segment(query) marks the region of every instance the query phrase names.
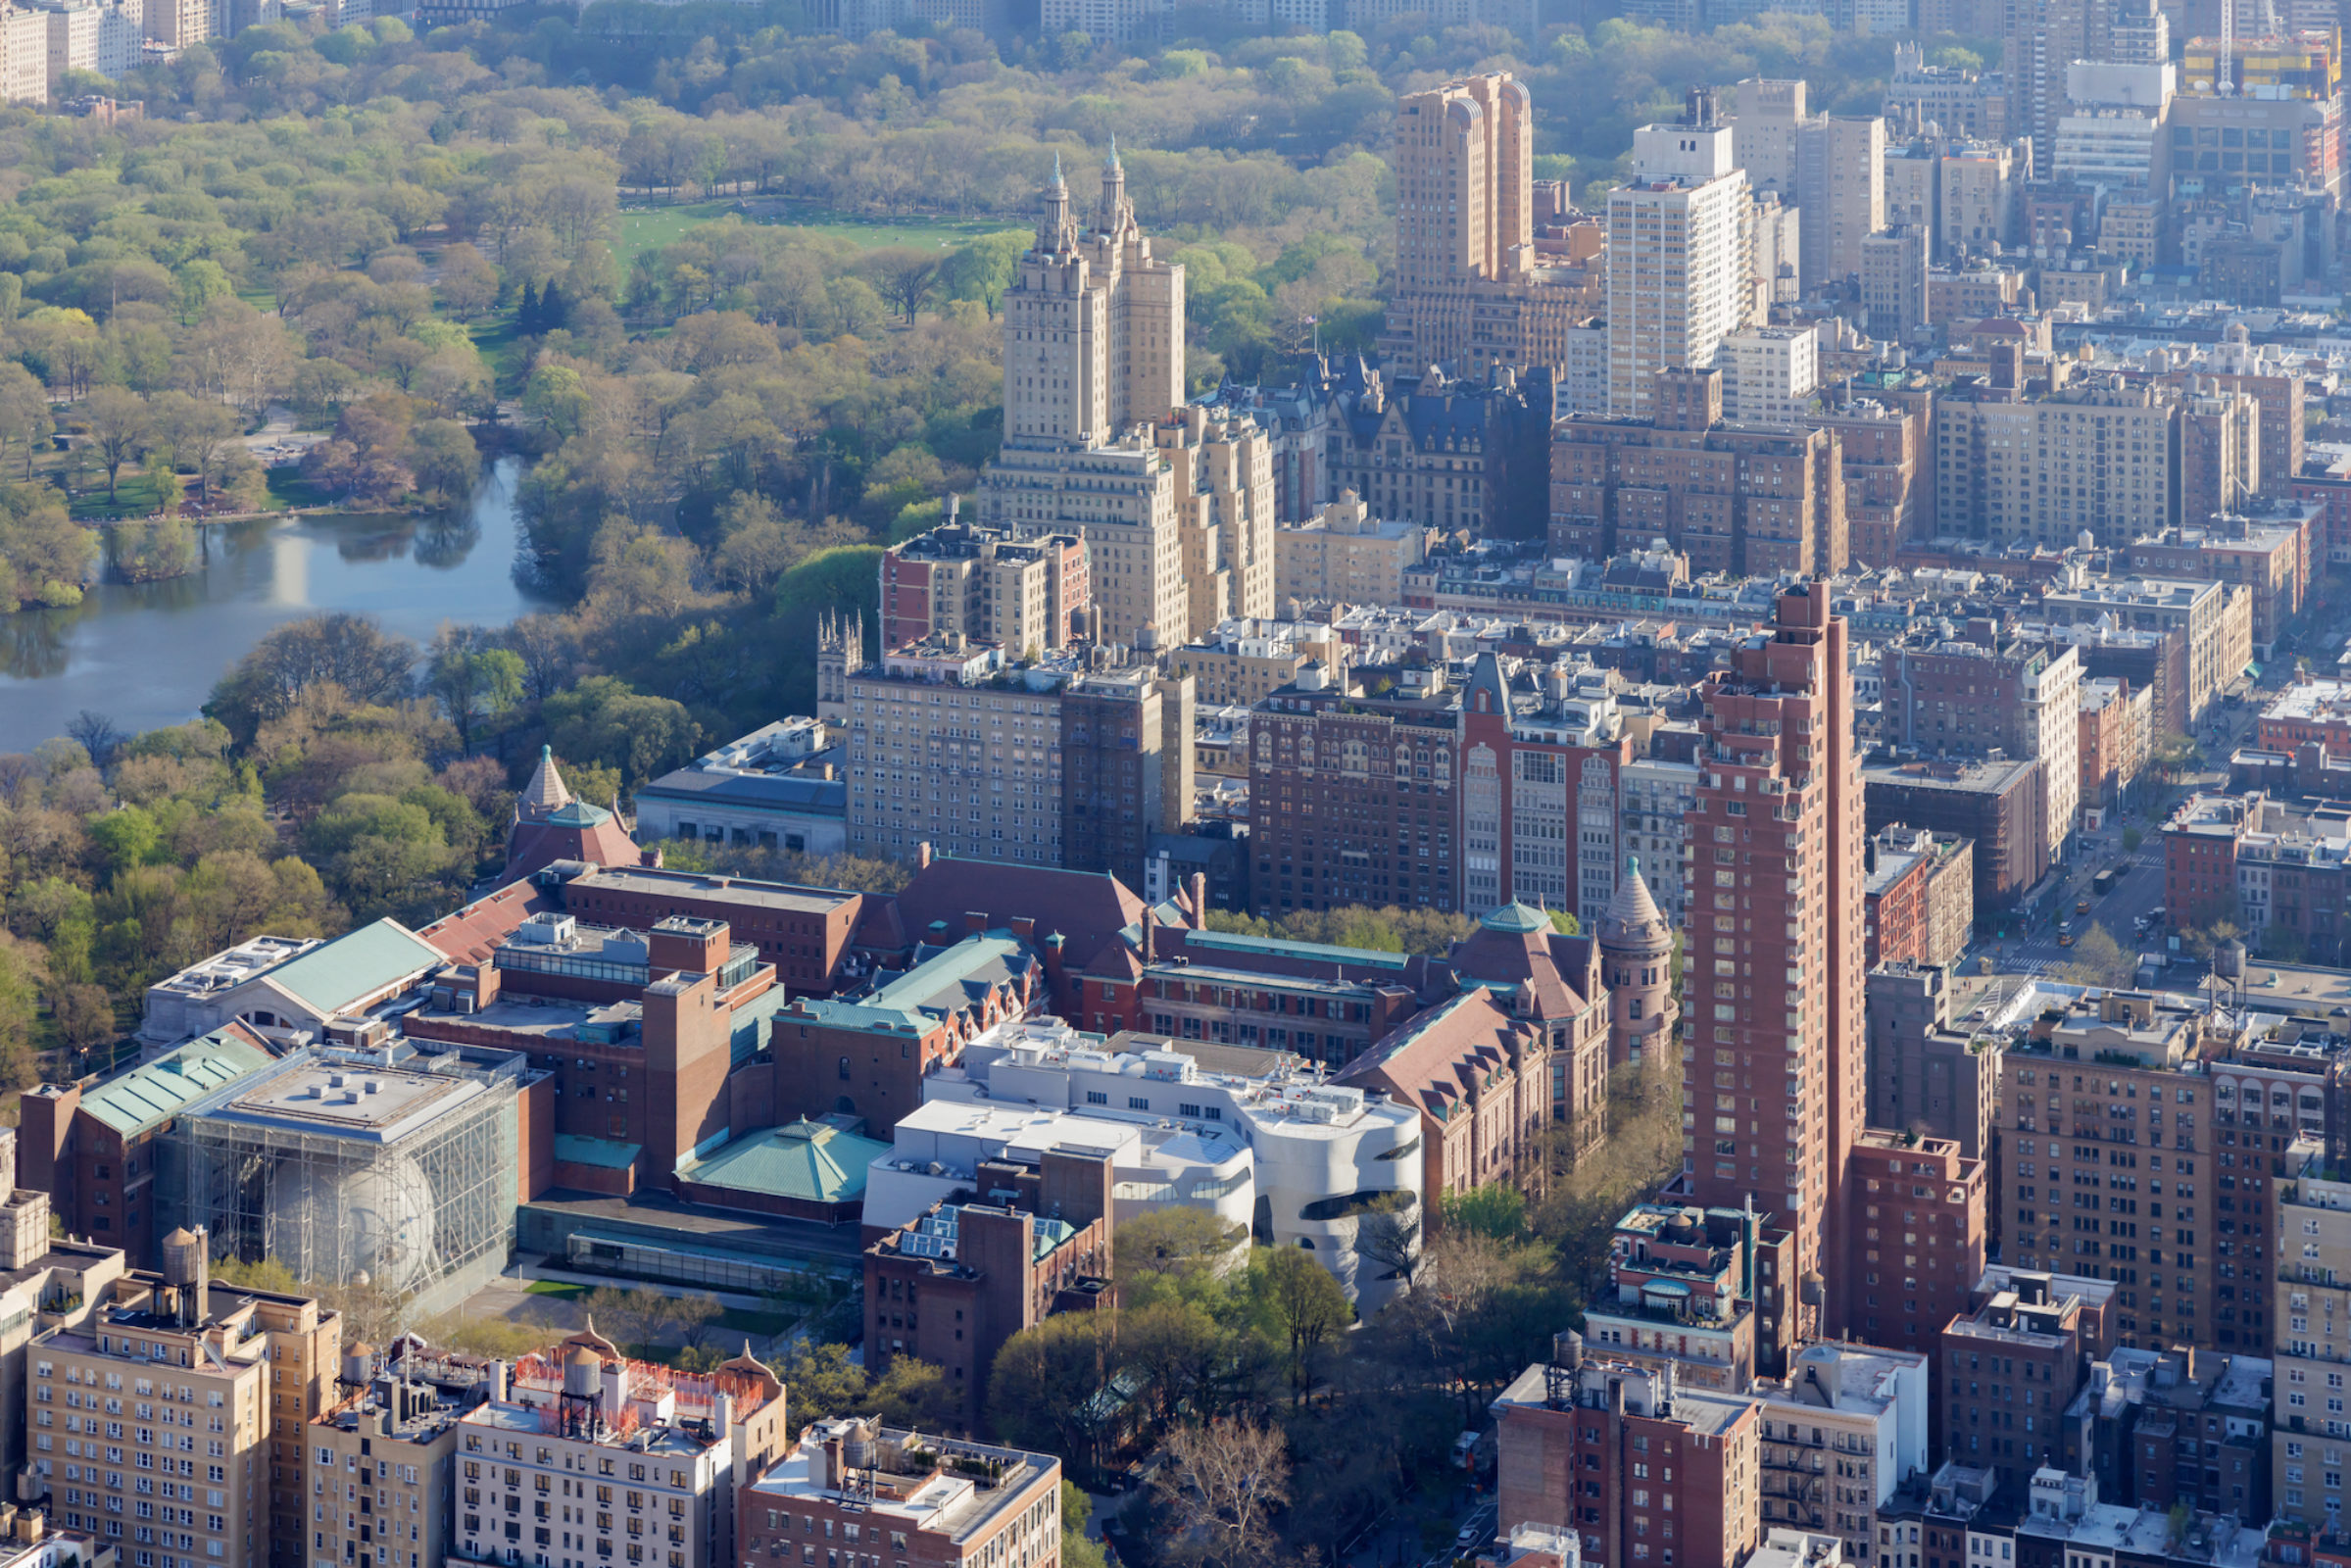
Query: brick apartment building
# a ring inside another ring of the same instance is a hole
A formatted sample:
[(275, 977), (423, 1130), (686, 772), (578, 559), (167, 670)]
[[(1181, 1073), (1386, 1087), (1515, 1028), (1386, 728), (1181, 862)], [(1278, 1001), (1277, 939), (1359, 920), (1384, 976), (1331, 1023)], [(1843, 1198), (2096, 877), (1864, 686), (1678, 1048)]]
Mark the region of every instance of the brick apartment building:
[(2243, 588), (2250, 596), (2250, 638), (2256, 659), (2270, 659), (2280, 636), (2301, 613), (2311, 588), (2313, 536), (2323, 528), (2324, 509), (2316, 502), (2249, 497), (2240, 499), (2227, 510), (2194, 518), (2179, 527), (2131, 542), (2128, 555), (2131, 569), (2153, 576), (2216, 582)]
[[(821, 1541), (842, 1543), (853, 1562), (906, 1564), (907, 1568), (964, 1568), (968, 1565), (1053, 1562), (1060, 1538), (1061, 1460), (1054, 1456), (887, 1427), (876, 1418), (840, 1417), (812, 1424), (784, 1448), (781, 1459), (739, 1492), (739, 1537), (745, 1568), (806, 1568)], [(837, 1558), (842, 1545), (823, 1548)]]
[(2081, 1298), (2053, 1290), (2050, 1275), (2013, 1272), (2012, 1288), (1995, 1291), (1971, 1311), (1950, 1320), (1941, 1332), (1938, 1352), (1943, 1456), (1952, 1462), (1992, 1470), (2005, 1482), (2022, 1483), (2041, 1466), (2063, 1466), (2067, 1458), (2061, 1415), (2080, 1391), (2087, 1368)]
[(1913, 1351), (1935, 1352), (1944, 1327), (1967, 1308), (1985, 1260), (1988, 1161), (1964, 1155), (1956, 1142), (1875, 1127), (1865, 1130), (1851, 1149), (1849, 1181), (1857, 1209), (1843, 1278), (1847, 1298), (1844, 1320), (1854, 1334), (1871, 1344)]
[(1619, 862), (1614, 850), (1621, 773), (1633, 756), (1633, 743), (1610, 702), (1570, 691), (1529, 695), (1512, 693), (1494, 653), (1478, 656), (1460, 707), (1462, 906), (1479, 911), (1515, 901), (1570, 910), (1590, 929), (1595, 928), (1616, 891)]
[[(1373, 700), (1311, 669), (1259, 705), (1251, 717), (1251, 898), (1261, 917), (1279, 918), (1295, 910), (1360, 905), (1453, 909), (1461, 899), (1455, 803), (1458, 706), (1440, 690)], [(1436, 671), (1405, 671), (1436, 680)]]
[(2042, 762), (2042, 831), (2051, 859), (2062, 858), (2078, 827), (2081, 660), (2074, 649), (2000, 635), (1987, 621), (1978, 620), (1963, 638), (1929, 636), (1893, 644), (1882, 653), (1882, 678), (1888, 699), (1885, 740), (1929, 760), (2021, 758)]
[[(1851, 754), (1852, 691), (1844, 620), (1830, 613), (1827, 583), (1780, 598), (1773, 627), (1731, 651), (1731, 665), (1701, 685), (1701, 784), (1689, 818), (1690, 886), (1684, 980), (1685, 1187), (1700, 1205), (1727, 1207), (1762, 1200), (1799, 1240), (1798, 1276), (1807, 1280), (1840, 1262), (1849, 1215), (1846, 1153), (1864, 1124), (1862, 791)], [(1794, 1302), (1799, 1333), (1834, 1333), (1842, 1302), (1813, 1290)]]
[(1646, 1369), (1586, 1353), (1576, 1334), (1562, 1335), (1554, 1364), (1532, 1365), (1497, 1397), (1497, 1528), (1506, 1533), (1522, 1523), (1561, 1523), (1584, 1536), (1583, 1562), (1598, 1568), (1629, 1568), (1674, 1550), (1676, 1568), (1736, 1568), (1761, 1540), (1760, 1406), (1750, 1397), (1681, 1388), (1671, 1372)]
[[(2217, 1164), (2213, 1079), (2203, 1059), (2204, 1015), (2139, 992), (2092, 992), (2083, 998), (2054, 999), (2000, 1054), (1999, 1201), (2003, 1258), (2015, 1267), (2068, 1272), (2114, 1283), (2113, 1339), (2127, 1347), (2196, 1343), (2233, 1350), (2266, 1349), (2268, 1235), (2266, 1180), (2247, 1188)], [(2127, 1123), (2139, 1139), (2134, 1147), (2106, 1135)]]
[[(1869, 1125), (1953, 1144), (1964, 1157), (1987, 1157), (1998, 1105), (1996, 1056), (1975, 1049), (1977, 1037), (1951, 1027), (1950, 970), (1896, 959), (1872, 968), (1867, 978)], [(1997, 1232), (1997, 1213), (1990, 1215), (1990, 1230)]]
[(2081, 774), (2080, 799), (2086, 825), (2093, 825), (2096, 813), (2119, 809), (2148, 764), (2153, 739), (2152, 692), (2122, 678), (2084, 679), (2082, 688), (2078, 744)]
[(1893, 824), (1872, 834), (1865, 847), (1865, 953), (1869, 967), (1893, 959), (1928, 964), (1955, 963), (1974, 935), (1974, 842), (1959, 836)]
[(1089, 602), (1087, 544), (1076, 534), (1053, 533), (1017, 540), (1010, 530), (962, 522), (955, 516), (952, 500), (949, 519), (944, 525), (885, 550), (879, 566), (882, 647), (886, 652), (940, 634), (957, 635), (972, 643), (997, 643), (1015, 653), (1062, 647), (1071, 640)]
[(2351, 925), (2340, 912), (2351, 859), (2351, 804), (2329, 799), (2275, 797), (2257, 790), (2241, 795), (2195, 795), (2181, 804), (2164, 827), (2167, 919), (2176, 927), (2225, 920), (2239, 925), (2259, 944), (2291, 939), (2316, 962), (2332, 962), (2340, 955)]
[(1863, 769), (1869, 829), (1874, 833), (1898, 823), (1973, 841), (1974, 906), (1978, 918), (2006, 913), (2046, 874), (2050, 863), (2040, 761), (2027, 758), (1992, 761), (1920, 761), (1879, 764)]
[(1933, 489), (1923, 465), (1928, 436), (1928, 414), (1893, 403), (1862, 398), (1822, 410), (1806, 418), (1805, 424), (1830, 431), (1837, 438), (1842, 468), (1850, 564), (1878, 568), (1892, 567), (1903, 545), (1926, 534)]
[[(1059, 1309), (1091, 1310), (1102, 1298), (1109, 1274), (1109, 1160), (1048, 1152), (1036, 1210), (992, 1203), (944, 1203), (865, 1249), (864, 1263), (866, 1364), (878, 1376), (903, 1353), (940, 1367), (961, 1403), (964, 1431), (983, 1431), (987, 1378), (1004, 1343)], [(983, 1166), (981, 1180), (1000, 1173)]]
[(1724, 422), (1720, 370), (1668, 368), (1655, 377), (1655, 418), (1572, 414), (1553, 428), (1550, 465), (1549, 536), (1552, 553), (1599, 560), (1663, 539), (1689, 557), (1691, 574), (1823, 574), (1842, 571), (1849, 558), (1844, 467), (1837, 429)]

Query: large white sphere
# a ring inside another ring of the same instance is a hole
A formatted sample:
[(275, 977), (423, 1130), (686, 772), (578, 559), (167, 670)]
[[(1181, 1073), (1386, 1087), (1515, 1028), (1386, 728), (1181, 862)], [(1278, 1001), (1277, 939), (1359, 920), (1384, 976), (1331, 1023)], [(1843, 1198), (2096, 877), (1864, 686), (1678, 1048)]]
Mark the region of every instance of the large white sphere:
[(407, 1291), (429, 1260), (433, 1239), (433, 1204), (428, 1185), (415, 1161), (403, 1154), (374, 1165), (338, 1172), (296, 1160), (281, 1161), (271, 1178), (265, 1240), (269, 1255), (283, 1260), (304, 1280), (355, 1283), (363, 1277), (391, 1292)]

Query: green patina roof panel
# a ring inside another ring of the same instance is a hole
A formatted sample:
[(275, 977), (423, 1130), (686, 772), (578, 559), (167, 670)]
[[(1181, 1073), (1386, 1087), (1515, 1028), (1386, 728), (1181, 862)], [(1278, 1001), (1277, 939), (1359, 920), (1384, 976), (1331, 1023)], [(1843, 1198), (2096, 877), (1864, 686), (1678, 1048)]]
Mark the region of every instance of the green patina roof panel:
[(267, 978), (321, 1015), (330, 1015), (403, 978), (448, 961), (439, 951), (387, 917), (353, 931), (269, 971)]
[(124, 1137), (147, 1131), (212, 1092), (252, 1074), (275, 1060), (267, 1051), (217, 1032), (196, 1039), (87, 1093), (80, 1107)]
[(1023, 971), (1024, 944), (1006, 935), (971, 936), (950, 947), (928, 950), (928, 956), (873, 992), (847, 1000), (806, 999), (808, 1015), (838, 1025), (868, 1028), (904, 1028), (919, 1032), (937, 1019), (973, 1003), (996, 983)]
[(731, 1141), (679, 1172), (684, 1179), (716, 1187), (822, 1202), (848, 1201), (863, 1195), (869, 1164), (892, 1152), (892, 1146), (804, 1119), (782, 1127), (767, 1129)]
[(553, 1140), (553, 1155), (557, 1161), (610, 1169), (627, 1168), (635, 1163), (641, 1152), (639, 1145), (589, 1136), (558, 1134)]
[(1224, 932), (1194, 930), (1184, 935), (1185, 950), (1213, 949), (1300, 958), (1333, 960), (1365, 966), (1400, 970), (1407, 967), (1411, 958), (1405, 954)]

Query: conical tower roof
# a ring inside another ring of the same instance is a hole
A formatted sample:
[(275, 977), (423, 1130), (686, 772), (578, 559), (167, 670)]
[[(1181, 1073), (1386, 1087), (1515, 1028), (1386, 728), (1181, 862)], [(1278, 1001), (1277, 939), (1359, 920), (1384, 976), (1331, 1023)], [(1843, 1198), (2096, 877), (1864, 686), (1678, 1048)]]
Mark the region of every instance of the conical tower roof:
[(540, 814), (551, 814), (570, 802), (571, 798), (552, 759), (551, 746), (543, 746), (541, 758), (533, 775), (517, 803), (522, 809)]
[(1651, 938), (1665, 933), (1667, 923), (1641, 874), (1637, 857), (1628, 857), (1625, 872), (1602, 917), (1599, 935), (1603, 943), (1624, 938)]

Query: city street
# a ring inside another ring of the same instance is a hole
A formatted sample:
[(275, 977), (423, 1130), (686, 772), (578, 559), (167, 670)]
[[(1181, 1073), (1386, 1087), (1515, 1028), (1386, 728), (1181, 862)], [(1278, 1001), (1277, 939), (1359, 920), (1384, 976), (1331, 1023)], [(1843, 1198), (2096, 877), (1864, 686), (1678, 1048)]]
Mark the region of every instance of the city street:
[[(2192, 735), (2199, 749), (2199, 765), (2171, 786), (2143, 778), (2135, 793), (2145, 809), (2109, 813), (2101, 833), (2084, 835), (2049, 910), (2025, 933), (1991, 939), (1970, 950), (1968, 967), (1984, 953), (1992, 956), (1995, 973), (1972, 991), (1984, 991), (1998, 978), (2054, 975), (2073, 960), (2073, 950), (2058, 944), (2058, 922), (2071, 922), (2078, 940), (2092, 925), (2103, 925), (2127, 954), (2168, 953), (2169, 928), (2161, 925), (2142, 934), (2133, 927), (2136, 917), (2166, 905), (2161, 825), (2173, 805), (2194, 791), (2227, 787), (2229, 753), (2252, 742), (2265, 695), (2256, 689), (2237, 707), (2216, 705)], [(2124, 871), (2104, 899), (2089, 892), (2095, 874), (2111, 865)], [(2144, 836), (2135, 853), (2126, 854), (2121, 845), (2125, 828), (2135, 828)], [(2283, 672), (2272, 669), (2267, 687), (2283, 685)], [(2076, 911), (2084, 899), (2091, 905), (2086, 915)]]

